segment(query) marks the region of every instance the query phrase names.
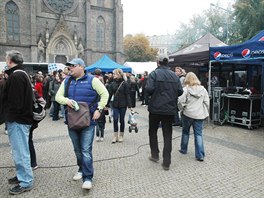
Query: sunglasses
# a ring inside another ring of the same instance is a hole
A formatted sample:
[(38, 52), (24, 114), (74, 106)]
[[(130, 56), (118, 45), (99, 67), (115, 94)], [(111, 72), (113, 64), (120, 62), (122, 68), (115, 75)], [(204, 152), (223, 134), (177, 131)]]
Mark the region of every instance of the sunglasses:
[(76, 67), (80, 65), (77, 64), (75, 65), (69, 65), (69, 67)]

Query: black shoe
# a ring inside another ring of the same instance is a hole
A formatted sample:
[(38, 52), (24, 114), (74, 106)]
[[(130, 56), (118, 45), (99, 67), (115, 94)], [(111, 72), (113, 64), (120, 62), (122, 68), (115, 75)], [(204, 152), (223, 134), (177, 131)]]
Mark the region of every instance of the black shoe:
[(18, 184), (19, 182), (18, 178), (17, 177), (16, 175), (15, 177), (13, 177), (9, 179), (8, 178), (8, 183), (11, 184)]
[(159, 158), (155, 158), (151, 156), (149, 158), (150, 161), (157, 162), (159, 161)]
[(167, 171), (168, 170), (171, 168), (168, 166), (164, 166), (166, 165), (162, 164), (163, 169)]
[(187, 154), (187, 152), (183, 152), (182, 150), (177, 150), (182, 154)]
[(197, 158), (197, 161), (203, 162), (204, 160), (204, 158)]
[(29, 187), (22, 187), (19, 185), (18, 185), (14, 187), (9, 189), (9, 193), (15, 195), (20, 194), (26, 191), (31, 191), (29, 190), (33, 189), (33, 186)]

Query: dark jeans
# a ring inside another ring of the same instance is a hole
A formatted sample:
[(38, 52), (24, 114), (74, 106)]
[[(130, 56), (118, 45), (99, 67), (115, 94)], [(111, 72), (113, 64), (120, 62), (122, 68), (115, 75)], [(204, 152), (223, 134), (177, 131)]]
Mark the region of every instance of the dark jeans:
[(142, 105), (148, 105), (149, 103), (149, 95), (144, 91), (145, 92), (142, 92), (143, 96), (142, 99), (143, 97), (142, 101)]
[(59, 120), (59, 116), (60, 104), (58, 102), (54, 101), (53, 102), (53, 119), (51, 120)]
[(28, 144), (29, 142), (29, 147), (31, 162), (31, 167), (33, 167), (37, 166), (36, 158), (36, 154), (33, 141), (33, 132), (34, 128), (33, 125), (32, 125), (29, 132), (29, 140)]
[(166, 166), (170, 166), (171, 162), (172, 141), (172, 124), (174, 117), (174, 115), (167, 115), (151, 114), (150, 112), (149, 117), (149, 140), (152, 158), (159, 158), (159, 154), (158, 141), (157, 133), (159, 126), (159, 125), (161, 121), (162, 128), (164, 145), (163, 150), (163, 164)]
[(104, 137), (104, 135), (105, 123), (103, 122), (97, 122), (96, 131), (96, 136), (99, 137)]
[(125, 119), (126, 109), (128, 108), (124, 107), (126, 108), (114, 108), (113, 106), (113, 115), (114, 123), (113, 121), (114, 128), (114, 132), (118, 132), (118, 117), (120, 121), (120, 132), (124, 132), (125, 124)]
[(179, 115), (179, 111), (177, 109), (177, 111), (174, 118), (174, 124), (177, 125), (181, 125), (181, 120)]
[(135, 108), (136, 106), (136, 92), (130, 92), (130, 96), (131, 100), (132, 108)]

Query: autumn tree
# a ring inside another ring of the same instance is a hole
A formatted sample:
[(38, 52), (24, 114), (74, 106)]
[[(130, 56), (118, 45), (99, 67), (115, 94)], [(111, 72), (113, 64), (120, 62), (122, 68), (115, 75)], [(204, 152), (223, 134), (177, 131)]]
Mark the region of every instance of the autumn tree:
[(126, 55), (126, 61), (136, 62), (140, 62), (155, 61), (157, 55), (158, 49), (152, 48), (151, 49), (149, 41), (145, 35), (141, 34), (136, 34), (138, 35), (129, 35), (125, 36), (124, 41), (124, 51)]

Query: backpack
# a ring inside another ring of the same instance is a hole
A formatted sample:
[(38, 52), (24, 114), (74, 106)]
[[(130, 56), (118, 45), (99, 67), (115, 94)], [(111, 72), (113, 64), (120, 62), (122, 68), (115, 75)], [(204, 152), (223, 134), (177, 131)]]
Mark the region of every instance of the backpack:
[(38, 97), (37, 91), (33, 89), (33, 97), (32, 95), (33, 103), (33, 117), (34, 121), (39, 122), (45, 118), (46, 116), (46, 108), (45, 110), (46, 103), (45, 99), (42, 97)]
[(30, 83), (32, 87), (32, 94), (33, 108), (32, 106), (33, 112), (33, 120), (37, 122), (39, 122), (45, 118), (46, 116), (46, 108), (45, 110), (46, 103), (45, 99), (43, 97), (39, 97), (36, 90), (34, 88), (33, 84), (32, 84), (30, 79), (28, 75), (25, 71), (21, 70), (16, 70), (13, 72), (22, 72), (26, 74)]

